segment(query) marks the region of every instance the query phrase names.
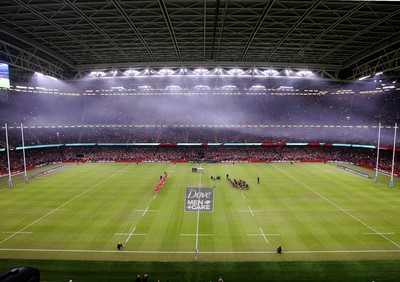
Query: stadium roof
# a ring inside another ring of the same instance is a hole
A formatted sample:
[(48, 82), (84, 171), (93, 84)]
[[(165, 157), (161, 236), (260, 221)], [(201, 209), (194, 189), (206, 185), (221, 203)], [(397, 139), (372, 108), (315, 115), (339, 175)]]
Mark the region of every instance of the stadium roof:
[(392, 77), (400, 77), (400, 2), (395, 1), (261, 0), (238, 1), (234, 0), (111, 0), (107, 1), (91, 0), (62, 0), (57, 1), (39, 0), (1, 0), (0, 19), (0, 60), (12, 66), (13, 72), (21, 76), (33, 71), (64, 79), (80, 78), (85, 74), (94, 70), (167, 67), (208, 68), (218, 67), (292, 69), (306, 69), (319, 73), (322, 77), (335, 80), (353, 80), (382, 71)]

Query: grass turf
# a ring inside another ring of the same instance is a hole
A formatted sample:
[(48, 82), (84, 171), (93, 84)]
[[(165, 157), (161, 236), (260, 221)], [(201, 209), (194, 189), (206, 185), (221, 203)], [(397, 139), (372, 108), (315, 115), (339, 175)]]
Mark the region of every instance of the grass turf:
[(133, 281), (137, 275), (149, 274), (151, 282), (159, 279), (163, 282), (169, 281), (202, 282), (216, 281), (220, 275), (228, 282), (237, 281), (278, 281), (282, 282), (291, 281), (345, 281), (360, 282), (364, 281), (387, 282), (397, 282), (399, 278), (400, 261), (321, 261), (303, 262), (299, 261), (291, 262), (216, 262), (212, 263), (176, 262), (169, 263), (155, 262), (127, 262), (105, 261), (70, 261), (50, 260), (0, 260), (0, 268), (7, 269), (17, 266), (26, 265), (40, 269), (41, 273), (41, 281), (80, 281), (89, 282), (116, 281)]
[[(8, 259), (0, 262), (5, 270), (10, 259), (35, 259), (29, 265), (39, 264), (45, 281), (64, 281), (66, 277), (75, 281), (125, 281), (142, 268), (162, 281), (205, 281), (216, 280), (218, 273), (224, 274), (226, 281), (243, 281), (245, 277), (261, 275), (264, 281), (311, 281), (309, 275), (319, 281), (331, 281), (339, 276), (344, 280), (373, 279), (377, 281), (394, 281), (400, 277), (397, 271), (400, 257), (400, 226), (396, 217), (400, 210), (399, 185), (396, 179), (393, 190), (388, 188), (388, 178), (380, 176), (380, 184), (326, 164), (204, 164), (205, 173), (191, 173), (191, 164), (125, 164), (94, 164), (72, 165), (63, 170), (32, 179), (25, 185), (21, 176), (13, 178), (14, 188), (7, 188), (7, 179), (0, 180), (0, 258)], [(214, 187), (215, 204), (213, 212), (184, 212), (184, 195), (186, 186)], [(232, 178), (245, 180), (252, 187), (247, 191), (232, 188), (224, 177), (227, 173)], [(170, 175), (165, 185), (156, 197), (153, 190), (164, 170)], [(117, 241), (123, 242), (126, 248), (121, 252), (116, 251)], [(281, 256), (275, 254), (275, 248), (282, 244), (284, 252)], [(79, 280), (86, 268), (91, 270), (84, 279)], [(213, 181), (210, 176), (221, 176), (221, 180)], [(199, 255), (194, 254), (197, 246)]]

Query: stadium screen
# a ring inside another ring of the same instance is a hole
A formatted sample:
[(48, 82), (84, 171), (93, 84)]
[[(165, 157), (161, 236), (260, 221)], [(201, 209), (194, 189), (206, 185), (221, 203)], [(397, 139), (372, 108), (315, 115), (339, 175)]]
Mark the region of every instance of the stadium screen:
[(7, 64), (1, 63), (0, 64), (0, 88), (10, 88), (9, 70), (9, 66)]

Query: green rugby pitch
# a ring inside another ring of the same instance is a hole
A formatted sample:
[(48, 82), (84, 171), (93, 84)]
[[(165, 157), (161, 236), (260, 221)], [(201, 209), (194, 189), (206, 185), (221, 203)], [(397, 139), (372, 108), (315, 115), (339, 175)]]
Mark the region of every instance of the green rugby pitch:
[[(21, 175), (13, 177), (13, 188), (8, 188), (7, 178), (0, 179), (0, 259), (11, 259), (100, 261), (220, 262), (362, 261), (371, 260), (400, 261), (400, 182), (395, 178), (394, 188), (389, 188), (389, 178), (381, 175), (377, 184), (373, 180), (374, 171), (367, 171), (373, 178), (365, 178), (337, 168), (334, 164), (244, 163), (209, 164), (137, 163), (88, 163), (79, 165), (71, 164), (67, 168), (31, 179), (25, 184)], [(210, 212), (185, 212), (185, 191), (187, 186), (214, 187), (214, 210)], [(234, 189), (226, 179), (226, 173), (232, 178), (245, 180), (250, 186), (249, 190)], [(155, 195), (154, 189), (164, 172), (168, 172), (169, 176), (163, 188)], [(204, 167), (204, 173), (192, 173), (191, 167)], [(124, 245), (124, 251), (116, 251), (116, 245), (120, 240)], [(283, 255), (277, 255), (275, 251), (280, 244), (283, 248)], [(210, 176), (220, 176), (221, 180), (213, 180)], [(39, 170), (28, 172), (33, 175)]]

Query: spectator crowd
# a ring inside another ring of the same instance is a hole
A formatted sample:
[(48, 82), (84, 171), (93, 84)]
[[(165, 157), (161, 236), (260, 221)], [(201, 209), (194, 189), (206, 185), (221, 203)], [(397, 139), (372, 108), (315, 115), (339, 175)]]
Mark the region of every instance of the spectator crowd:
[[(187, 162), (206, 162), (210, 163), (227, 162), (300, 162), (304, 161), (327, 162), (347, 162), (371, 168), (375, 167), (377, 150), (368, 148), (338, 147), (332, 146), (212, 146), (94, 146), (63, 146), (50, 148), (32, 149), (26, 150), (26, 163), (29, 168), (43, 164), (65, 162)], [(387, 171), (391, 171), (393, 150), (380, 150), (379, 169)], [(10, 170), (15, 171), (23, 169), (23, 157), (22, 150), (14, 150), (10, 152)], [(0, 155), (0, 174), (8, 174), (7, 155), (4, 150)], [(399, 171), (400, 158), (396, 154), (395, 161), (395, 174)]]

